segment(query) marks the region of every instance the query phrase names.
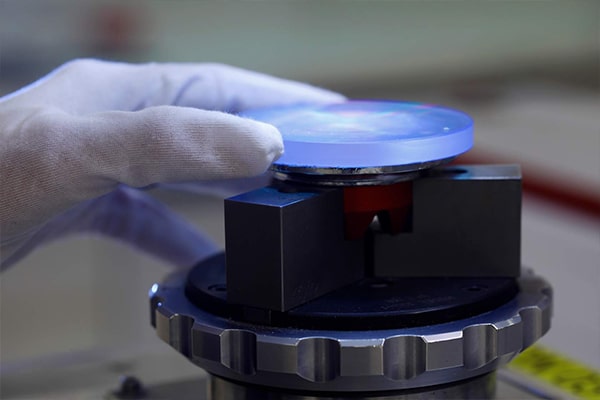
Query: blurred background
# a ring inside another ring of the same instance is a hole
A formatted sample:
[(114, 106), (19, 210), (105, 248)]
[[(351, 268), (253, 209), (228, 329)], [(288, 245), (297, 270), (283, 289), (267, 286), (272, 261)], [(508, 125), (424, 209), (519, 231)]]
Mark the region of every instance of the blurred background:
[[(554, 326), (541, 343), (586, 364), (600, 369), (600, 1), (423, 2), (404, 1), (254, 2), (0, 0), (0, 96), (26, 85), (72, 58), (92, 57), (125, 61), (221, 62), (327, 87), (351, 97), (400, 99), (442, 104), (463, 110), (475, 118), (476, 147), (460, 159), (464, 162), (496, 162), (521, 163), (524, 171), (523, 263), (551, 281), (555, 290)], [(36, 251), (0, 277), (0, 350), (3, 398), (32, 398), (62, 391), (84, 394), (91, 387), (107, 388), (120, 373), (134, 368), (161, 380), (200, 373), (157, 338), (149, 325), (147, 292), (153, 282), (161, 280), (170, 267), (113, 241), (85, 236), (66, 239)], [(198, 195), (157, 190), (152, 193), (211, 234), (220, 244), (224, 242), (221, 199)]]

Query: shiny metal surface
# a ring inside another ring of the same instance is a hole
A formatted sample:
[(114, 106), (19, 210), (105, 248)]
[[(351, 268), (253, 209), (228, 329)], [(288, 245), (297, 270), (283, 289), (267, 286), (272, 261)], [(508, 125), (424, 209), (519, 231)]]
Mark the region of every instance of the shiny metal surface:
[(421, 171), (446, 164), (454, 159), (454, 157), (444, 159), (426, 162), (404, 165), (373, 167), (339, 168), (329, 167), (301, 166), (274, 164), (271, 167), (275, 179), (288, 182), (305, 183), (313, 185), (334, 186), (358, 186), (385, 185), (405, 181), (412, 180), (419, 177)]
[(414, 328), (373, 331), (324, 331), (278, 328), (239, 323), (209, 314), (191, 304), (184, 295), (185, 273), (177, 273), (151, 291), (151, 302), (153, 322), (159, 337), (193, 362), (209, 372), (235, 381), (296, 390), (339, 391), (380, 391), (416, 388), (464, 380), (490, 372), (507, 362), (546, 333), (550, 326), (552, 295), (550, 286), (541, 278), (527, 272), (519, 279), (520, 293), (512, 300), (493, 311), (458, 321)]
[(332, 393), (325, 394), (319, 393), (299, 393), (280, 391), (265, 387), (243, 385), (214, 376), (209, 376), (208, 398), (212, 400), (230, 399), (243, 400), (343, 400), (347, 399), (378, 400), (431, 400), (454, 399), (490, 399), (495, 398), (496, 390), (496, 382), (495, 373), (493, 372), (475, 378), (449, 385), (444, 385), (425, 388), (421, 390), (408, 390), (386, 394), (368, 393), (357, 394), (353, 393), (338, 394)]

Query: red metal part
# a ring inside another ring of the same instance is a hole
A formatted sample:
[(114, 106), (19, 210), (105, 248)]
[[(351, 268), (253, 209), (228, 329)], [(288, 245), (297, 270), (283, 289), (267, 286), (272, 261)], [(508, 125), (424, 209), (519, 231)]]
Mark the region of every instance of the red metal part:
[(392, 234), (409, 231), (410, 227), (412, 200), (412, 182), (408, 181), (390, 185), (374, 186), (360, 186), (344, 188), (345, 235), (347, 239), (351, 240), (363, 237), (374, 217), (378, 217), (383, 230)]

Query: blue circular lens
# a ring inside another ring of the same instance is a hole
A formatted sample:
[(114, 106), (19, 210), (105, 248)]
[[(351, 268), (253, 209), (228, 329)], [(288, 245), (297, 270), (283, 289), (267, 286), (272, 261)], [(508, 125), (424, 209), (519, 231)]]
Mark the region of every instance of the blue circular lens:
[(424, 163), (452, 158), (470, 149), (473, 143), (473, 123), (470, 117), (462, 112), (438, 106), (426, 104), (388, 101), (348, 101), (340, 103), (320, 105), (300, 105), (260, 109), (244, 112), (242, 116), (272, 124), (280, 130), (284, 140), (285, 154), (274, 164), (278, 166), (318, 168), (356, 168), (389, 167)]

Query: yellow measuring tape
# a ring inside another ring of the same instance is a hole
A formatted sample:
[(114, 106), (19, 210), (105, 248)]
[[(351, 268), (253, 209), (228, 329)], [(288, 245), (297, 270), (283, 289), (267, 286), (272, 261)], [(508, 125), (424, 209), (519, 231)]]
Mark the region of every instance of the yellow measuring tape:
[(544, 347), (538, 346), (533, 346), (516, 357), (509, 365), (510, 369), (529, 375), (565, 392), (566, 393), (581, 399), (591, 399), (600, 400), (600, 371), (591, 368), (562, 355), (560, 355)]

